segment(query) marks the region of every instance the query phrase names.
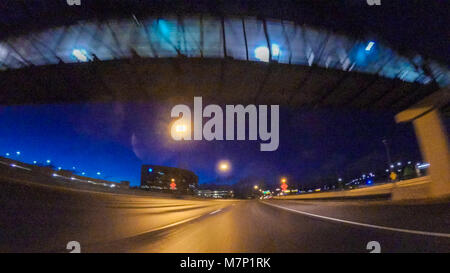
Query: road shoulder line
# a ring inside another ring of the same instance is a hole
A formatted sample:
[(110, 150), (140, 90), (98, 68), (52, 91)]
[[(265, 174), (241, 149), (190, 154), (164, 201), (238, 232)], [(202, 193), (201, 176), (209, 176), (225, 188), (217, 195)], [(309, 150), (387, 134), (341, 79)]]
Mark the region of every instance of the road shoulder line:
[(419, 235), (432, 236), (450, 238), (450, 233), (445, 233), (431, 232), (415, 230), (396, 228), (384, 226), (362, 223), (346, 220), (325, 216), (315, 214), (306, 212), (285, 207), (265, 202), (261, 202), (261, 203), (281, 209), (296, 213), (297, 213), (312, 217), (331, 221), (343, 223), (370, 228), (377, 229), (392, 231), (399, 232), (414, 234)]

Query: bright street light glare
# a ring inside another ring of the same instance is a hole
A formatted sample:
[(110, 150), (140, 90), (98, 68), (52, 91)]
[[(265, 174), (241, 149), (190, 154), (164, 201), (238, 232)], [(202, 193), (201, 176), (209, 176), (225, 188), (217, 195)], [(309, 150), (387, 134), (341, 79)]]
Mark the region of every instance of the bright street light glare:
[(182, 122), (184, 121), (177, 120), (175, 123), (170, 126), (170, 133), (173, 139), (176, 140), (190, 140), (191, 138), (191, 124), (187, 122)]
[[(255, 58), (259, 60), (259, 61), (268, 62), (269, 62), (270, 55), (269, 48), (265, 46), (258, 46), (254, 51)], [(278, 57), (280, 54), (281, 53), (280, 48), (278, 45), (279, 44), (272, 44), (271, 49), (272, 57)]]
[(375, 43), (372, 41), (370, 41), (367, 45), (365, 49), (367, 51), (371, 51), (371, 50), (373, 47)]
[(225, 160), (222, 160), (217, 163), (217, 168), (218, 172), (222, 173), (226, 173), (230, 171), (231, 167), (231, 163), (229, 161)]
[(176, 132), (186, 132), (187, 130), (187, 126), (185, 125), (177, 125), (175, 129)]
[(88, 60), (87, 54), (86, 50), (82, 49), (75, 49), (72, 51), (72, 55), (79, 61), (83, 62), (87, 62)]

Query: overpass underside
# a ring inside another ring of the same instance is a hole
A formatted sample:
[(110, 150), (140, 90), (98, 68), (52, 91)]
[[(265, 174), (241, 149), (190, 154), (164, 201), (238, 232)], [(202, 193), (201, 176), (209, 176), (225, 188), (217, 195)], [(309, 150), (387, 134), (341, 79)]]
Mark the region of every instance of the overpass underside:
[(219, 104), (276, 104), (298, 108), (347, 108), (388, 110), (399, 111), (407, 108), (437, 90), (438, 86), (433, 82), (424, 84), (387, 78), (372, 74), (323, 68), (315, 65), (309, 66), (283, 64), (275, 62), (253, 62), (230, 59), (190, 58), (179, 57), (175, 58), (144, 58), (137, 57), (123, 60), (99, 61), (83, 63), (64, 63), (42, 66), (34, 66), (13, 70), (1, 71), (0, 76), (0, 105), (25, 104), (130, 101), (158, 101), (174, 103), (191, 103), (194, 96), (203, 96), (207, 102)]

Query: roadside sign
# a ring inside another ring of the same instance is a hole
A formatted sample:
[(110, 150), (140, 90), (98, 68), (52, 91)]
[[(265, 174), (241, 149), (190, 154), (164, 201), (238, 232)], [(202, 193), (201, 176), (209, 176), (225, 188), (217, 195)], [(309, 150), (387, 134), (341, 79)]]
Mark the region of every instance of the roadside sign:
[(395, 172), (391, 172), (390, 176), (389, 176), (393, 182), (394, 181), (397, 179), (397, 174)]

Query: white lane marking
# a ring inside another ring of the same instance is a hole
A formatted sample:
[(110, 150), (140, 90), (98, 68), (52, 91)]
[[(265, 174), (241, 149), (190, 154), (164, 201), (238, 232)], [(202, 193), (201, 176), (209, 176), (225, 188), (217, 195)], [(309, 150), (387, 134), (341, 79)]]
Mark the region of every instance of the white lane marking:
[[(199, 218), (206, 215), (206, 214), (207, 213), (192, 217), (169, 224), (163, 226), (157, 227), (141, 232), (121, 238), (114, 240), (115, 241), (129, 239), (145, 234), (157, 231), (159, 231), (176, 226), (180, 225), (184, 223), (190, 222)], [(222, 209), (220, 209), (210, 213), (208, 214), (211, 214), (219, 211)], [(97, 242), (94, 244), (104, 243), (106, 242)]]
[[(172, 227), (185, 223), (192, 221), (205, 215), (206, 214), (202, 214), (197, 216), (196, 216), (173, 223), (158, 227), (142, 232), (135, 234), (131, 236), (127, 236), (126, 238), (130, 238), (134, 237), (148, 233), (155, 232), (153, 231), (158, 231), (166, 229)], [(124, 239), (123, 237), (122, 239)]]
[(382, 226), (362, 223), (351, 221), (334, 218), (315, 214), (310, 213), (289, 208), (273, 204), (265, 203), (267, 202), (261, 202), (267, 205), (275, 207), (289, 211), (305, 215), (322, 219), (338, 222), (354, 225), (377, 229), (387, 230), (392, 231), (407, 233), (431, 236), (443, 237), (450, 238), (450, 234), (448, 233), (444, 233), (430, 232), (414, 230), (405, 229)]
[(210, 213), (209, 214), (211, 215), (221, 211), (223, 209), (219, 209), (214, 211)]
[[(179, 221), (174, 223), (159, 227), (154, 228), (134, 235), (128, 237), (133, 237), (138, 236), (143, 234), (161, 230), (176, 226), (184, 223), (189, 222), (206, 215), (206, 214), (207, 213), (203, 214)], [(219, 209), (210, 213), (208, 214), (213, 214), (218, 212), (222, 210), (223, 209)]]

